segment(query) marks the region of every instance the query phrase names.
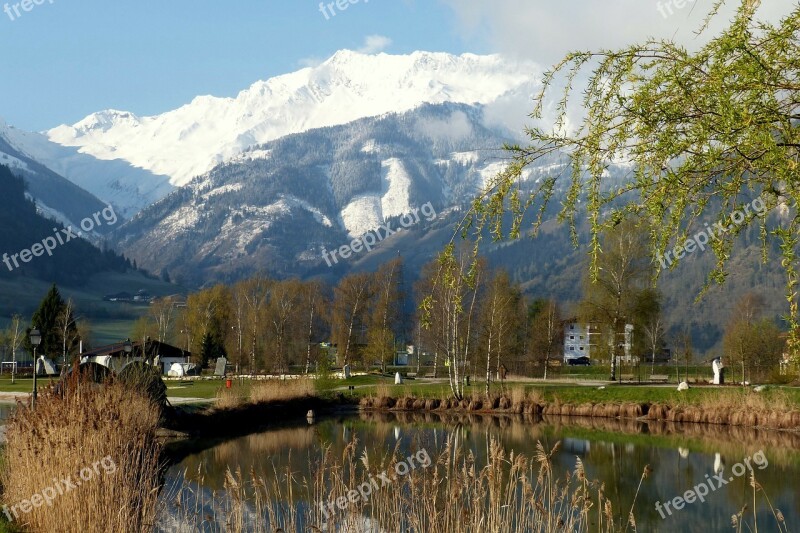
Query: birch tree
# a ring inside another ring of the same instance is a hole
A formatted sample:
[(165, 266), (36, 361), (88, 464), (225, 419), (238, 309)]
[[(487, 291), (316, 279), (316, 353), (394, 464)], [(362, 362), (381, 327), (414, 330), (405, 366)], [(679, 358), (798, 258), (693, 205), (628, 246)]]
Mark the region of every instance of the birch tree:
[(16, 358), (17, 350), (22, 346), (25, 332), (24, 330), (22, 318), (20, 315), (16, 314), (12, 316), (10, 325), (7, 331), (7, 336), (12, 356), (12, 365), (11, 374), (12, 384), (15, 384), (16, 368)]
[(437, 270), (434, 280), (437, 291), (425, 297), (421, 304), (424, 327), (430, 327), (433, 323), (431, 318), (436, 311), (440, 312), (443, 338), (441, 343), (444, 349), (449, 383), (454, 398), (459, 401), (465, 398), (465, 377), (469, 375), (469, 364), (473, 347), (475, 323), (477, 319), (477, 302), (480, 285), (485, 267), (481, 262), (471, 262), (469, 253), (465, 250), (456, 251), (455, 246), (451, 244), (439, 255)]

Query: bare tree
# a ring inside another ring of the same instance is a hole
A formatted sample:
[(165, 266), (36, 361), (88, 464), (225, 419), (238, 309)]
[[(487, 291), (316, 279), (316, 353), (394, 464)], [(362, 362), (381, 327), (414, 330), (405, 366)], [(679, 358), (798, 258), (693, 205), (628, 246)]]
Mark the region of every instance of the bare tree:
[(256, 356), (258, 347), (259, 333), (259, 326), (263, 318), (264, 311), (267, 304), (272, 286), (274, 282), (263, 276), (258, 275), (243, 282), (242, 294), (247, 305), (246, 310), (246, 321), (248, 330), (250, 348), (250, 373), (253, 374), (256, 368)]
[(75, 309), (73, 300), (69, 297), (64, 304), (57, 317), (56, 324), (62, 345), (62, 374), (66, 371), (68, 364), (67, 358), (68, 350), (71, 349), (77, 338), (78, 332), (73, 314)]
[(175, 312), (175, 301), (170, 297), (166, 297), (157, 299), (150, 304), (150, 314), (154, 321), (157, 327), (157, 340), (161, 343), (167, 342), (171, 331)]
[(402, 315), (403, 296), (399, 289), (402, 272), (402, 259), (396, 258), (383, 265), (374, 275), (372, 292), (373, 298), (370, 315), (370, 324), (367, 348), (368, 355), (372, 358), (378, 359), (381, 363), (382, 372), (386, 372), (386, 363), (394, 357), (396, 337), (398, 333), (398, 326), (402, 321)]
[(651, 374), (654, 374), (654, 370), (656, 355), (662, 348), (665, 334), (664, 327), (664, 322), (661, 311), (661, 293), (654, 289), (647, 289), (642, 292), (637, 305), (638, 310), (637, 326), (643, 333), (643, 338), (646, 343), (646, 348), (650, 351), (651, 357)]
[(299, 324), (298, 312), (301, 304), (301, 290), (302, 284), (296, 279), (275, 282), (271, 295), (270, 303), (268, 307), (268, 321), (272, 335), (273, 352), (275, 359), (276, 370), (281, 373), (285, 373), (288, 369), (289, 360), (288, 345), (292, 332), (292, 325)]
[(16, 352), (23, 342), (25, 333), (23, 325), (23, 321), (21, 316), (17, 314), (12, 316), (11, 323), (7, 331), (9, 343), (12, 354), (12, 384), (15, 384), (16, 368)]
[(360, 339), (361, 328), (366, 327), (366, 315), (373, 285), (371, 274), (363, 273), (358, 273), (345, 276), (334, 290), (333, 315), (332, 319), (333, 329), (333, 339), (339, 350), (339, 354), (343, 365), (350, 364), (357, 343)]
[(544, 364), (543, 378), (547, 379), (549, 364), (564, 342), (564, 323), (560, 308), (555, 300), (537, 300), (541, 303), (533, 315), (530, 333), (530, 349), (535, 358)]
[(602, 324), (608, 335), (607, 341), (611, 358), (611, 381), (616, 380), (619, 347), (620, 343), (618, 337), (623, 330), (625, 324), (633, 315), (638, 295), (651, 278), (654, 268), (647, 253), (647, 232), (636, 220), (630, 220), (622, 223), (603, 235), (602, 251), (597, 260), (597, 274), (595, 278), (587, 277), (585, 285), (585, 298), (581, 305), (581, 317), (586, 323), (593, 322)]
[(510, 283), (507, 273), (502, 271), (495, 274), (488, 286), (487, 293), (483, 299), (484, 303), (481, 310), (481, 341), (482, 347), (486, 354), (486, 372), (485, 389), (487, 396), (490, 391), (492, 358), (494, 355), (495, 363), (495, 375), (500, 373), (501, 358), (505, 344), (506, 349), (519, 348), (515, 333), (520, 327), (520, 304), (521, 298), (519, 290)]
[(317, 281), (311, 281), (303, 284), (303, 302), (304, 310), (303, 314), (307, 319), (306, 357), (305, 368), (305, 373), (309, 374), (312, 355), (312, 346), (314, 335), (315, 324), (323, 317), (324, 303), (325, 298), (323, 292), (323, 288), (321, 283)]

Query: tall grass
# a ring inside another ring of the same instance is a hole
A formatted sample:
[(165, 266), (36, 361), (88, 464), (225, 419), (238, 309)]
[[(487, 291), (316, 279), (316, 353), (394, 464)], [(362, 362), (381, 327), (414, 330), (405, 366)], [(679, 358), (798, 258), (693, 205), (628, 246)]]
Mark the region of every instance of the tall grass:
[[(481, 468), (472, 453), (463, 451), (456, 436), (451, 436), (438, 456), (431, 456), (430, 467), (411, 469), (407, 475), (395, 475), (396, 465), (405, 459), (397, 448), (382, 458), (369, 455), (366, 450), (359, 454), (356, 440), (351, 442), (338, 458), (326, 447), (311, 464), (312, 478), (299, 479), (289, 470), (275, 469), (274, 475), (260, 476), (253, 472), (227, 471), (224, 494), (203, 494), (187, 485), (177, 489), (167, 507), (173, 513), (162, 522), (179, 523), (184, 530), (195, 530), (202, 525), (208, 531), (268, 531), (303, 532), (307, 531), (478, 532), (492, 531), (559, 532), (613, 532), (622, 525), (614, 521), (611, 505), (599, 484), (589, 481), (579, 459), (575, 470), (560, 478), (554, 470), (552, 458), (557, 449), (547, 450), (539, 443), (534, 457), (505, 452), (497, 441), (491, 440), (487, 464)], [(392, 482), (373, 490), (368, 498), (349, 498), (351, 491), (380, 478), (379, 473), (387, 473)], [(322, 510), (320, 503), (335, 502), (341, 498), (349, 501), (345, 510)]]
[(263, 403), (277, 401), (287, 401), (311, 397), (316, 395), (316, 391), (314, 383), (311, 379), (303, 378), (298, 379), (278, 380), (273, 380), (255, 383), (252, 387), (250, 394), (250, 400), (254, 403)]
[[(128, 533), (152, 531), (157, 509), (160, 443), (155, 439), (160, 415), (157, 406), (145, 395), (118, 382), (99, 385), (75, 376), (59, 394), (51, 389), (39, 395), (35, 408), (20, 404), (7, 425), (7, 443), (2, 475), (3, 500), (13, 518), (12, 506), (17, 505), (16, 525), (30, 531), (76, 533), (113, 532)], [(48, 492), (53, 495), (50, 503), (34, 507), (27, 513), (22, 511), (19, 504)], [(71, 491), (60, 480), (71, 480), (75, 486)]]
[(255, 404), (297, 400), (316, 396), (316, 389), (313, 380), (306, 378), (279, 380), (278, 379), (255, 382), (248, 388), (235, 385), (231, 388), (221, 387), (215, 395), (216, 400), (215, 407), (221, 410), (237, 408), (250, 404)]

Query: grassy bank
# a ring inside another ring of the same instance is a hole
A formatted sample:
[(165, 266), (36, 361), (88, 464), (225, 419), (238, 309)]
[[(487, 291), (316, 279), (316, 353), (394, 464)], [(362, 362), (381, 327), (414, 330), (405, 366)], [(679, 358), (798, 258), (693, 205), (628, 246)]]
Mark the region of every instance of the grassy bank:
[(318, 411), (331, 409), (341, 406), (352, 406), (353, 402), (342, 395), (322, 396), (318, 394), (314, 381), (309, 379), (284, 380), (274, 380), (248, 383), (227, 388), (223, 385), (215, 389), (215, 401), (212, 405), (203, 407), (174, 408), (170, 413), (167, 422), (170, 429), (191, 435), (197, 438), (209, 438), (228, 437), (248, 434), (288, 420), (305, 419), (308, 411)]
[(615, 386), (601, 389), (584, 387), (553, 387), (547, 388), (518, 385), (501, 392), (488, 394), (473, 393), (459, 401), (448, 394), (438, 398), (429, 394), (416, 396), (395, 386), (378, 386), (375, 395), (361, 397), (360, 406), (366, 409), (410, 411), (442, 411), (522, 414), (544, 416), (619, 418), (645, 418), (649, 420), (757, 427), (792, 430), (800, 429), (800, 390), (776, 388), (760, 392), (735, 387), (725, 388), (698, 388), (680, 392), (663, 387), (653, 388)]

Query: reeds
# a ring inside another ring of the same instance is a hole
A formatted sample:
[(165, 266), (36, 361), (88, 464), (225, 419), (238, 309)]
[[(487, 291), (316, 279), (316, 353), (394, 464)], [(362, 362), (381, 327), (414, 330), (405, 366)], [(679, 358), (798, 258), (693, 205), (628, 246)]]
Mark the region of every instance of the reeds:
[[(117, 381), (99, 385), (74, 376), (59, 393), (51, 389), (40, 394), (34, 409), (21, 403), (8, 421), (6, 450), (3, 468), (3, 501), (16, 525), (28, 531), (45, 532), (151, 532), (157, 512), (160, 443), (155, 439), (159, 420), (159, 409), (146, 395)], [(35, 504), (37, 496), (50, 496), (47, 503), (29, 507), (25, 513), (22, 506), (26, 500)]]
[(235, 385), (231, 388), (221, 387), (216, 394), (215, 408), (220, 410), (233, 409), (249, 404), (257, 404), (297, 400), (316, 396), (316, 390), (313, 380), (306, 378), (282, 380), (278, 379), (255, 382), (249, 389)]
[[(587, 531), (614, 531), (620, 524), (615, 522), (610, 505), (599, 484), (589, 481), (579, 460), (575, 470), (560, 478), (555, 472), (552, 458), (557, 449), (547, 450), (539, 443), (534, 458), (506, 452), (495, 439), (490, 442), (488, 460), (481, 467), (472, 452), (463, 450), (456, 435), (452, 435), (438, 455), (429, 457), (429, 467), (418, 466), (402, 476), (397, 465), (406, 460), (397, 447), (384, 457), (372, 457), (353, 440), (338, 458), (326, 447), (316, 459), (311, 459), (311, 479), (297, 479), (291, 471), (275, 469), (270, 476), (228, 470), (223, 494), (208, 494), (198, 501), (197, 491), (186, 485), (173, 494), (170, 516), (162, 516), (164, 523), (177, 524), (185, 530), (195, 530), (202, 525), (207, 530), (273, 532), (329, 531), (454, 532), (514, 531), (536, 532)], [(352, 497), (353, 491), (372, 485), (369, 497)], [(343, 510), (335, 504), (339, 501), (348, 502)], [(381, 482), (380, 474), (386, 474), (389, 483)], [(597, 524), (598, 512), (602, 522)]]
[(278, 380), (272, 380), (255, 383), (252, 387), (250, 393), (250, 400), (254, 403), (262, 403), (280, 401), (287, 401), (306, 398), (315, 396), (316, 392), (313, 380), (305, 378), (298, 379)]

